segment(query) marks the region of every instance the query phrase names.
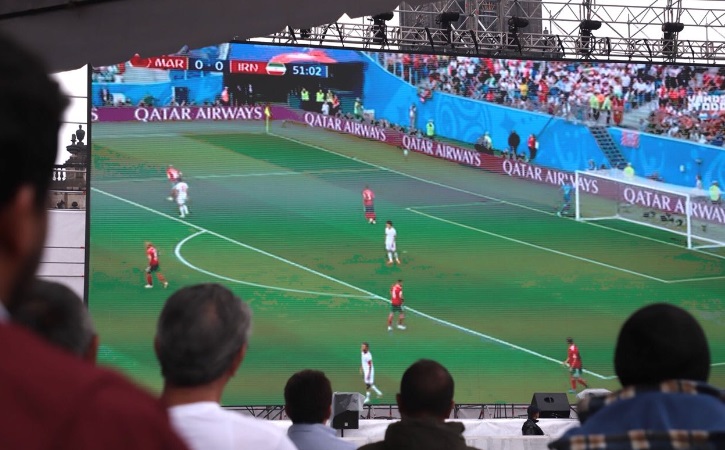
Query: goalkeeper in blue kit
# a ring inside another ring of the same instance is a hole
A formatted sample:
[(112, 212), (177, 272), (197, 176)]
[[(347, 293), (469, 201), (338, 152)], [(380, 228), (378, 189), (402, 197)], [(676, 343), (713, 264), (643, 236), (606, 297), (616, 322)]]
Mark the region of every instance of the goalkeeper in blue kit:
[(570, 181), (565, 181), (563, 185), (562, 185), (560, 189), (563, 194), (563, 203), (560, 209), (558, 210), (557, 215), (561, 217), (564, 212), (569, 212), (571, 205), (571, 198), (572, 192), (574, 188)]

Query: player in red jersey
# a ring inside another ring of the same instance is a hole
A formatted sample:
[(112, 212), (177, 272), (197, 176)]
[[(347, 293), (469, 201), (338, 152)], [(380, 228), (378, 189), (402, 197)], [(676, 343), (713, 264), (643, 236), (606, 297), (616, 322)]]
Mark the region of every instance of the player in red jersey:
[(391, 311), (388, 317), (388, 331), (392, 331), (392, 326), (395, 313), (398, 312), (398, 317), (397, 328), (404, 331), (406, 327), (403, 323), (405, 317), (403, 305), (404, 301), (402, 288), (403, 280), (398, 280), (391, 288)]
[(155, 273), (158, 281), (162, 283), (164, 288), (168, 288), (168, 282), (163, 275), (160, 270), (158, 255), (158, 252), (154, 245), (150, 242), (146, 242), (146, 253), (148, 261), (148, 265), (145, 270), (147, 283), (144, 288), (153, 288), (153, 281), (152, 274)]
[[(168, 180), (171, 184), (172, 188), (176, 185), (182, 175), (182, 173), (172, 165), (169, 165), (166, 171), (166, 175)], [(174, 200), (173, 194), (166, 199), (172, 201)]]
[(576, 393), (577, 382), (586, 388), (589, 386), (582, 377), (582, 360), (578, 348), (571, 337), (566, 339), (568, 347), (567, 359), (562, 363), (570, 369), (570, 378), (571, 388), (568, 393)]
[(362, 192), (364, 211), (365, 217), (370, 224), (376, 224), (376, 214), (374, 210), (374, 203), (375, 195), (373, 191), (366, 185)]

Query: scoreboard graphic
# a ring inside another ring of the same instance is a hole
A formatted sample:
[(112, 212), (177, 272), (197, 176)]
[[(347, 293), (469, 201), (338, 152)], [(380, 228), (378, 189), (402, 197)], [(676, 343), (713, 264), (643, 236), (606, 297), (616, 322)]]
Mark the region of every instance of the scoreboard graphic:
[(299, 76), (328, 78), (330, 74), (329, 65), (317, 63), (291, 63), (252, 61), (233, 59), (206, 59), (175, 55), (143, 58), (137, 55), (130, 60), (130, 64), (134, 67), (165, 70), (192, 70), (233, 74), (269, 75), (274, 76)]

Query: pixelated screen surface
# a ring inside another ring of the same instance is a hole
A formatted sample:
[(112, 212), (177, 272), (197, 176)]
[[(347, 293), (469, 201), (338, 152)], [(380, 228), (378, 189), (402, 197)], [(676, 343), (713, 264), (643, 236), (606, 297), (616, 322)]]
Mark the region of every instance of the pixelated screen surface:
[[(589, 386), (612, 389), (618, 386), (612, 363), (617, 331), (629, 313), (650, 302), (667, 301), (693, 312), (711, 340), (713, 384), (725, 385), (725, 251), (721, 248), (687, 249), (682, 235), (667, 231), (682, 225), (660, 213), (641, 219), (663, 221), (657, 229), (617, 219), (577, 222), (563, 187), (576, 171), (631, 162), (638, 175), (689, 188), (705, 201), (713, 181), (725, 182), (721, 108), (723, 71), (719, 68), (492, 59), (231, 43), (158, 58), (141, 58), (93, 70), (89, 304), (102, 339), (100, 362), (118, 368), (156, 391), (163, 381), (152, 349), (156, 320), (166, 298), (178, 287), (204, 282), (221, 282), (249, 303), (254, 311), (253, 334), (245, 361), (223, 396), (226, 405), (281, 404), (285, 380), (298, 369), (313, 368), (326, 371), (335, 391), (364, 392), (359, 344), (369, 341), (380, 397), (371, 401), (393, 404), (403, 370), (418, 358), (432, 358), (446, 365), (455, 379), (457, 403), (529, 402), (533, 392), (564, 392), (570, 388), (565, 338), (573, 337), (580, 350)], [(405, 329), (398, 328), (399, 310), (388, 328), (392, 285), (401, 279)], [(725, 227), (723, 205), (704, 203), (701, 220), (717, 231)], [(147, 281), (148, 241), (156, 248), (159, 269)], [(651, 212), (658, 206), (643, 196), (639, 208)], [(397, 232), (394, 250), (387, 220)]]

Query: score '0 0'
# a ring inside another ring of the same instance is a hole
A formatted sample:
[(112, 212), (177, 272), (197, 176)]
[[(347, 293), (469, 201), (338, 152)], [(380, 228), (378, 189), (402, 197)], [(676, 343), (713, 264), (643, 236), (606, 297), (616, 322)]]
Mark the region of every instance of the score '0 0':
[[(194, 68), (197, 70), (203, 70), (207, 67), (206, 66), (203, 60), (198, 59), (194, 61)], [(215, 60), (213, 64), (213, 66), (214, 70), (219, 71), (223, 71), (224, 69), (224, 62), (220, 60)]]

